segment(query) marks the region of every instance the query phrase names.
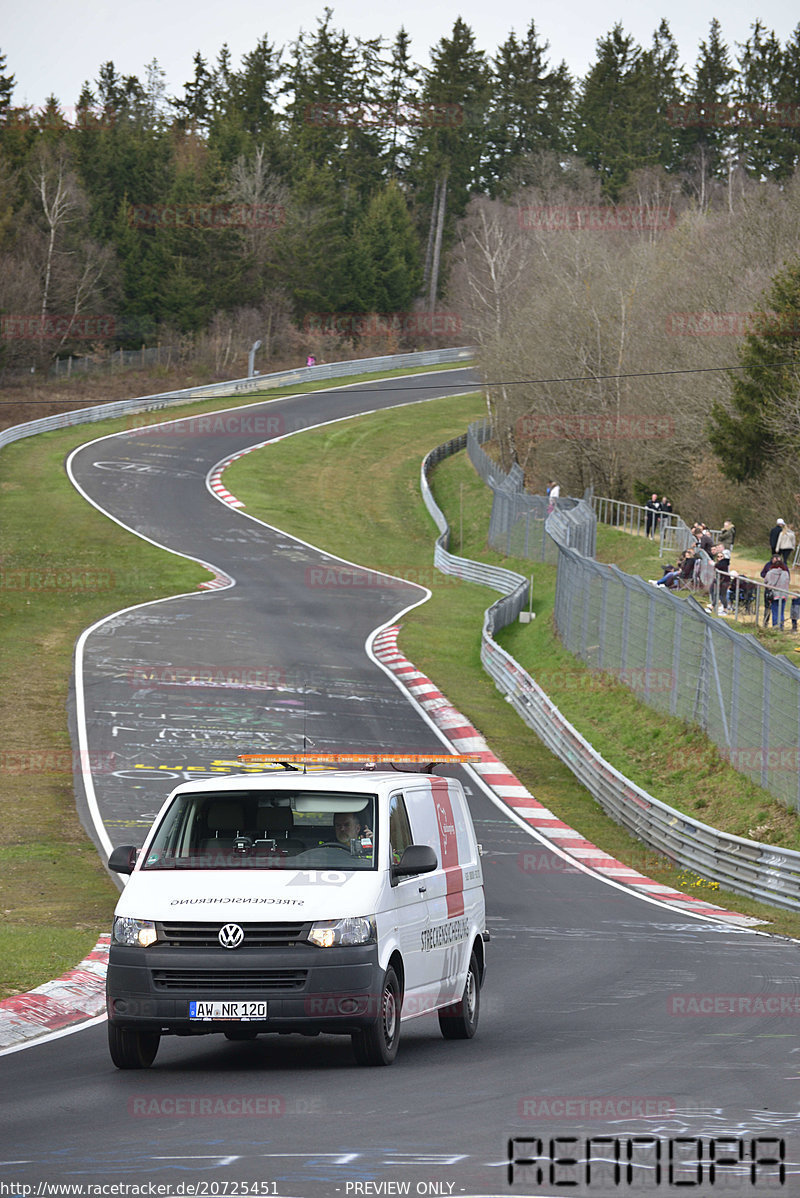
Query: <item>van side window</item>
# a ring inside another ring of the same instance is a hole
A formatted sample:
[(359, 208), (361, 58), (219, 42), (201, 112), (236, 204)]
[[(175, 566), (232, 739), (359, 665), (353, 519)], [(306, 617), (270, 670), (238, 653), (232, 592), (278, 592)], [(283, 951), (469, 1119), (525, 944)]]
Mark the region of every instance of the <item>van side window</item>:
[(402, 795), (397, 794), (390, 796), (389, 805), (389, 832), (391, 857), (392, 863), (398, 863), (405, 850), (413, 841), (405, 805)]

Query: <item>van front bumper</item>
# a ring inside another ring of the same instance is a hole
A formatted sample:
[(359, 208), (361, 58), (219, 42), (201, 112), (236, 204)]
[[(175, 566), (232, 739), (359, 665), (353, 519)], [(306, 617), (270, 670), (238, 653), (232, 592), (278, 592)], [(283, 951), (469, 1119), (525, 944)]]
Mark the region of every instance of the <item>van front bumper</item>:
[[(227, 1031), (236, 1026), (262, 1032), (350, 1032), (374, 1023), (379, 1014), (383, 973), (378, 961), (376, 944), (324, 949), (299, 944), (287, 949), (191, 949), (156, 946), (146, 949), (112, 945), (106, 985), (108, 1018), (113, 1024), (148, 1031), (188, 1035)], [(236, 1001), (267, 1001), (266, 1019), (234, 1020), (190, 1019), (189, 1010), (192, 1001), (228, 1003)]]

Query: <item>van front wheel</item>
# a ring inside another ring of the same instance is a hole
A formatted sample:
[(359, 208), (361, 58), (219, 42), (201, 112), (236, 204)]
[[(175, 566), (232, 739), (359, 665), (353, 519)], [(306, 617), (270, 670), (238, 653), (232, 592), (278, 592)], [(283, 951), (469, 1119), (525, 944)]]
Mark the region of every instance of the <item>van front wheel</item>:
[(460, 1001), (439, 1011), (438, 1017), (441, 1032), (445, 1039), (465, 1039), (472, 1038), (477, 1030), (480, 1008), (480, 975), (476, 955), (472, 952), (463, 994)]
[(144, 1032), (134, 1029), (121, 1027), (108, 1023), (108, 1041), (110, 1054), (114, 1065), (120, 1069), (145, 1069), (150, 1067), (156, 1055), (160, 1041), (159, 1033)]
[(399, 984), (394, 969), (390, 966), (385, 973), (381, 990), (380, 1007), (378, 1017), (374, 1024), (352, 1033), (352, 1044), (356, 1061), (362, 1065), (388, 1065), (393, 1062), (397, 1054), (399, 1044), (401, 1000)]

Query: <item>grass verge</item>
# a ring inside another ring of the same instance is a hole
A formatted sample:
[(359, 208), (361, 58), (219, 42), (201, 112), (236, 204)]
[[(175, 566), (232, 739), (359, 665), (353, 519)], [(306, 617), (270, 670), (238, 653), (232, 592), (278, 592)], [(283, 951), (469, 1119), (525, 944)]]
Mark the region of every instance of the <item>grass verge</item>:
[[(492, 595), (487, 589), (441, 576), (432, 567), (434, 527), (418, 496), (420, 458), (433, 446), (464, 430), (484, 410), (481, 399), (443, 400), (345, 422), (284, 441), (240, 460), (226, 472), (225, 481), (250, 513), (327, 550), (367, 566), (426, 583), (434, 593), (431, 601), (406, 616), (401, 638), (403, 650), (469, 718), (536, 797), (601, 848), (660, 881), (699, 893), (715, 902), (769, 921), (773, 932), (800, 936), (800, 916), (721, 891), (713, 884), (675, 869), (610, 820), (571, 773), (526, 729), (483, 672), (479, 658), (482, 615)], [(658, 796), (710, 823), (734, 821), (733, 831), (746, 835), (757, 824), (769, 824), (776, 842), (798, 845), (797, 818), (724, 764), (706, 735), (677, 721), (670, 722), (638, 703), (627, 689), (586, 669), (563, 649), (553, 634), (551, 621), (554, 568), (506, 558), (486, 548), (490, 494), (463, 453), (442, 463), (434, 473), (434, 491), (454, 530), (453, 551), (535, 574), (535, 622), (507, 629), (499, 639), (540, 680), (566, 715), (616, 766)]]

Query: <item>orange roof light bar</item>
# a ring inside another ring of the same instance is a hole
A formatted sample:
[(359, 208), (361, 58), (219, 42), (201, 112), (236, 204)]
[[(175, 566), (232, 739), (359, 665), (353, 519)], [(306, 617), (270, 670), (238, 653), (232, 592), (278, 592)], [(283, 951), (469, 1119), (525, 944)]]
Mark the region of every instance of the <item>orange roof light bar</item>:
[(299, 753), (287, 754), (279, 753), (238, 755), (238, 761), (247, 764), (266, 763), (273, 762), (330, 764), (349, 763), (395, 763), (426, 764), (463, 764), (480, 762), (482, 758), (476, 754), (435, 754), (338, 752), (330, 753)]

